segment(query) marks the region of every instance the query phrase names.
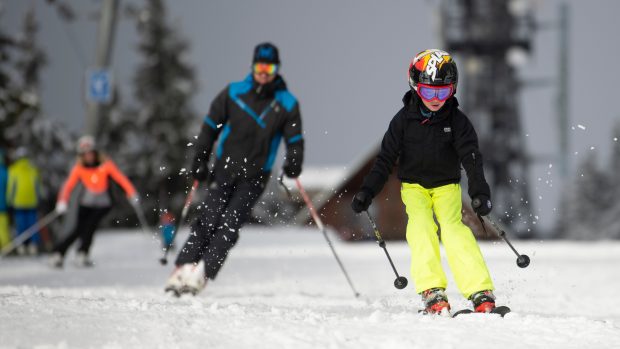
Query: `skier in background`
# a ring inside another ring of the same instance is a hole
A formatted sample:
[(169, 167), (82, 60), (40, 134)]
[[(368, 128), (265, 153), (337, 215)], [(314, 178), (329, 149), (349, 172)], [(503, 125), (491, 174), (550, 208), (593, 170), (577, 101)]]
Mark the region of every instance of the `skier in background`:
[(83, 189), (79, 196), (79, 203), (77, 223), (72, 232), (54, 248), (54, 252), (49, 263), (54, 267), (61, 268), (67, 251), (76, 239), (80, 238), (76, 262), (78, 266), (90, 266), (94, 265), (89, 257), (89, 253), (95, 232), (100, 222), (110, 210), (114, 203), (109, 190), (109, 181), (110, 177), (121, 186), (126, 193), (130, 203), (136, 208), (138, 204), (138, 198), (135, 188), (111, 160), (104, 155), (96, 148), (95, 141), (92, 136), (87, 135), (79, 138), (77, 148), (78, 158), (60, 192), (56, 207), (56, 211), (60, 214), (64, 214), (67, 210), (72, 191), (78, 183), (82, 183)]
[(174, 248), (173, 243), (174, 232), (175, 226), (175, 218), (173, 214), (169, 212), (166, 212), (160, 216), (160, 229), (162, 237), (162, 248)]
[[(186, 292), (196, 293), (204, 288), (206, 279), (215, 279), (229, 252), (238, 240), (239, 230), (249, 219), (253, 207), (264, 190), (270, 176), (280, 142), (283, 138), (286, 145), (286, 157), (283, 170), (288, 177), (294, 178), (300, 175), (303, 158), (304, 145), (299, 107), (297, 100), (287, 89), (285, 82), (279, 74), (280, 60), (277, 48), (269, 43), (262, 43), (255, 47), (251, 73), (242, 81), (229, 84), (213, 101), (209, 112), (205, 117), (198, 140), (192, 167), (192, 173), (195, 179), (202, 181), (209, 179), (209, 188), (206, 200), (191, 227), (190, 237), (181, 249), (175, 262), (176, 267), (166, 285), (166, 290), (180, 294)], [(213, 172), (207, 168), (213, 145), (219, 135), (219, 143), (215, 152), (216, 159)]]
[(9, 224), (8, 209), (6, 197), (7, 189), (8, 175), (8, 171), (6, 166), (4, 149), (0, 148), (0, 250), (11, 243), (11, 236), (9, 228)]
[(366, 176), (360, 191), (354, 197), (351, 208), (358, 213), (368, 210), (372, 200), (382, 189), (395, 163), (399, 163), (398, 176), (402, 183), (401, 194), (408, 216), (406, 236), (411, 252), (411, 273), (415, 283), (417, 293), (421, 295), (427, 312), (449, 314), (450, 307), (445, 290), (447, 282), (440, 260), (438, 229), (433, 218), (434, 214), (441, 228), (441, 240), (445, 248), (447, 258), (458, 288), (464, 296), (472, 301), (475, 312), (490, 312), (495, 306), (494, 288), (489, 272), (472, 231), (462, 223), (461, 178), (461, 164), (467, 173), (469, 195), (472, 200), (474, 211), (481, 217), (491, 212), (490, 189), (485, 179), (482, 158), (478, 148), (477, 135), (470, 121), (458, 108), (458, 102), (455, 96), (458, 80), (457, 65), (448, 53), (438, 50), (427, 50), (418, 54), (412, 61), (409, 68), (409, 81), (410, 89), (403, 97), (404, 106), (393, 118), (383, 139), (380, 152), (370, 173)]
[[(40, 195), (40, 182), (39, 171), (28, 158), (28, 153), (25, 147), (19, 147), (15, 151), (13, 156), (14, 160), (9, 167), (8, 172), (8, 178), (6, 195), (7, 205), (11, 207), (17, 237), (37, 222), (37, 211)], [(22, 245), (17, 248), (17, 254), (22, 255), (26, 254), (35, 255), (39, 252), (39, 248), (41, 241), (38, 231)]]

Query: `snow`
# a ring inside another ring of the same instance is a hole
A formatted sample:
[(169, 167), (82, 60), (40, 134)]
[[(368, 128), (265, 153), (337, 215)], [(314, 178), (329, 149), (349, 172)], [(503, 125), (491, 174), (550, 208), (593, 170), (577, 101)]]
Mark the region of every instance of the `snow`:
[[(620, 256), (620, 242), (587, 242), (515, 241), (516, 248), (531, 257), (533, 263), (526, 269), (519, 269), (509, 248), (501, 242), (481, 242), (481, 247), (496, 283), (498, 302), (510, 306), (514, 311), (503, 319), (495, 315), (473, 315), (452, 319), (417, 314), (420, 302), (411, 285), (403, 291), (392, 287), (394, 276), (381, 249), (373, 242), (349, 243), (335, 241), (335, 247), (362, 297), (354, 297), (321, 234), (313, 229), (252, 227), (242, 230), (240, 241), (216, 281), (208, 283), (206, 290), (197, 297), (187, 296), (177, 299), (163, 293), (162, 286), (172, 268), (158, 265), (161, 250), (153, 237), (133, 231), (104, 231), (96, 237), (93, 254), (96, 265), (93, 269), (80, 269), (73, 265), (71, 254), (64, 270), (52, 270), (45, 265), (45, 259), (12, 258), (0, 260), (0, 348), (293, 348), (583, 348), (620, 347), (620, 283), (617, 272)], [(408, 276), (409, 252), (405, 242), (388, 241), (387, 246), (400, 273)], [(453, 307), (459, 309), (467, 305), (451, 283), (447, 291)]]

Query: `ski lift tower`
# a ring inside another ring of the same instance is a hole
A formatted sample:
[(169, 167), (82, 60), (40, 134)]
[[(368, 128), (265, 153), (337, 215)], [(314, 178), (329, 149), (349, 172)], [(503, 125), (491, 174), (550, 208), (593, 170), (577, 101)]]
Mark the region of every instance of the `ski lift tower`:
[(534, 234), (532, 224), (532, 204), (529, 198), (528, 171), (529, 158), (526, 153), (526, 144), (519, 111), (519, 95), (520, 85), (515, 68), (525, 63), (531, 50), (534, 27), (533, 13), (528, 0), (442, 0), (440, 7), (440, 27), (442, 46), (449, 52), (459, 57), (459, 79), (458, 94), (461, 107), (470, 117), (476, 128), (485, 162), (485, 167), (492, 192), (495, 215), (501, 218), (501, 222), (521, 237), (530, 237)]

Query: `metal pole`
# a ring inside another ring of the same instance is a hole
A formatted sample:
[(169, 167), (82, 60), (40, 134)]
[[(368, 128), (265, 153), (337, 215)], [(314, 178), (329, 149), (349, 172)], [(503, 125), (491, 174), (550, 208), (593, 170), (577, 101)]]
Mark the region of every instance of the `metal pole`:
[[(114, 40), (114, 36), (119, 3), (120, 0), (103, 0), (101, 14), (98, 31), (96, 56), (95, 61), (95, 68), (108, 68), (111, 60), (111, 52)], [(86, 123), (86, 133), (95, 135), (98, 128), (99, 120), (103, 111), (100, 103), (88, 102), (88, 115)]]
[(561, 177), (566, 177), (570, 166), (569, 147), (569, 122), (568, 97), (569, 73), (569, 7), (565, 2), (559, 5), (559, 28), (558, 75), (557, 115), (559, 127), (559, 134), (560, 170)]
[(324, 225), (320, 217), (308, 195), (304, 189), (299, 179), (300, 178), (294, 178), (299, 191), (308, 208), (310, 213), (318, 228), (322, 233), (332, 253), (335, 258), (349, 285), (354, 294), (355, 297), (359, 297), (359, 293), (355, 288), (344, 266), (334, 248), (330, 238), (328, 236)]

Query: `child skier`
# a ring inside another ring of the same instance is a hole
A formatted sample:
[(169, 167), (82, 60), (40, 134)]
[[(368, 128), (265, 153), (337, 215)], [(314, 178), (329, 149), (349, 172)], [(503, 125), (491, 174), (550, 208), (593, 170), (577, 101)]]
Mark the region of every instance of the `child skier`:
[(67, 211), (68, 203), (72, 192), (78, 182), (82, 184), (84, 188), (79, 198), (79, 205), (77, 222), (73, 231), (55, 247), (50, 262), (52, 266), (59, 268), (63, 266), (64, 258), (67, 251), (76, 239), (80, 238), (80, 247), (78, 248), (77, 261), (78, 266), (92, 266), (93, 264), (89, 257), (89, 253), (95, 231), (101, 221), (111, 208), (113, 204), (108, 185), (110, 177), (120, 185), (126, 193), (130, 203), (136, 208), (138, 198), (135, 188), (111, 160), (107, 159), (96, 147), (94, 137), (86, 135), (78, 139), (78, 159), (61, 190), (56, 206), (56, 210), (59, 214), (63, 214)]
[(416, 288), (416, 292), (422, 296), (426, 313), (449, 314), (450, 306), (445, 291), (447, 280), (440, 261), (438, 229), (433, 218), (434, 214), (441, 229), (441, 240), (445, 248), (449, 265), (453, 273), (457, 286), (463, 295), (472, 302), (475, 312), (490, 312), (495, 306), (494, 287), (486, 265), (472, 232), (461, 220), (461, 164), (465, 170), (468, 180), (468, 192), (472, 201), (483, 203), (472, 208), (479, 215), (484, 216), (491, 212), (490, 189), (484, 177), (482, 157), (478, 149), (477, 135), (470, 121), (459, 109), (455, 94), (458, 81), (457, 65), (447, 52), (432, 49), (419, 53), (412, 61), (409, 67), (409, 84), (411, 89), (403, 97), (404, 106), (393, 118), (383, 139), (380, 152), (372, 169), (366, 177), (360, 190), (353, 199), (352, 208), (357, 213), (367, 210), (372, 200), (382, 189), (395, 163), (399, 161), (398, 176), (402, 183), (401, 194), (408, 217), (406, 236), (411, 252), (411, 272)]

